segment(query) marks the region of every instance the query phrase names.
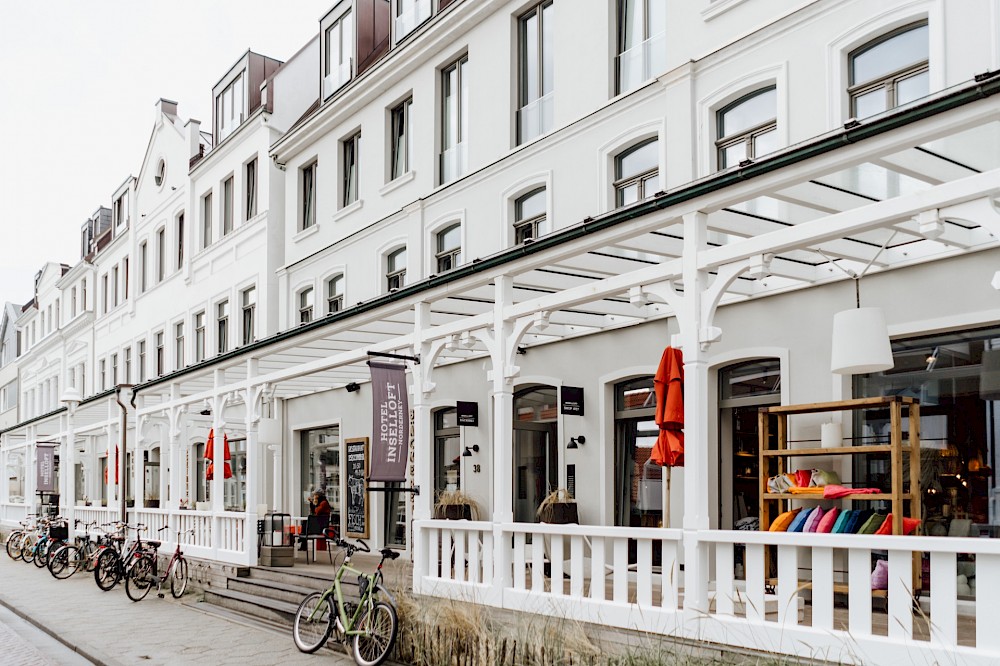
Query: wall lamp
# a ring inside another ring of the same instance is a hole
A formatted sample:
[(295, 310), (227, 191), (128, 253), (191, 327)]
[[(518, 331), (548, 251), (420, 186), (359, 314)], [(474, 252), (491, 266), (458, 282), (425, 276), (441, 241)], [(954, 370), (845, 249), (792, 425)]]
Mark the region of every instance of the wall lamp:
[(577, 449), (580, 445), (584, 445), (586, 443), (586, 439), (583, 435), (576, 437), (571, 437), (568, 444), (566, 448), (569, 449)]
[(466, 446), (464, 451), (462, 455), (464, 457), (472, 457), (473, 452), (477, 453), (481, 450), (478, 444), (475, 444), (471, 446)]
[(355, 382), (349, 382), (345, 387), (348, 392), (356, 392), (360, 391), (360, 385)]

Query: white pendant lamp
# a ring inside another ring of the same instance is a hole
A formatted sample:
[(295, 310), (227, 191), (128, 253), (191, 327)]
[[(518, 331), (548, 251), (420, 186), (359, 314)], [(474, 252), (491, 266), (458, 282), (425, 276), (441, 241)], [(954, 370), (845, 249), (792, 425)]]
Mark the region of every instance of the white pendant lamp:
[[(893, 368), (894, 364), (886, 322), (881, 308), (873, 307), (860, 307), (859, 294), (857, 298), (858, 307), (834, 314), (832, 336), (831, 371), (838, 374), (851, 375), (884, 371)], [(855, 278), (856, 294), (858, 289), (859, 278)]]

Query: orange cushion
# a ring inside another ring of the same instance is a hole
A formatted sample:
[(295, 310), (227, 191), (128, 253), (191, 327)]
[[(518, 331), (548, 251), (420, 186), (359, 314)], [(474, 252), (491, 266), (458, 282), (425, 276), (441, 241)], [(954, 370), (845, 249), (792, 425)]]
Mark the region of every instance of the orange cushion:
[(769, 531), (776, 532), (781, 532), (786, 531), (788, 527), (801, 510), (801, 507), (793, 510), (782, 513), (774, 520), (770, 526)]
[[(904, 535), (909, 535), (913, 533), (919, 525), (921, 521), (913, 518), (903, 517), (903, 531)], [(875, 533), (878, 535), (892, 535), (892, 529), (893, 517), (890, 512), (883, 523)]]

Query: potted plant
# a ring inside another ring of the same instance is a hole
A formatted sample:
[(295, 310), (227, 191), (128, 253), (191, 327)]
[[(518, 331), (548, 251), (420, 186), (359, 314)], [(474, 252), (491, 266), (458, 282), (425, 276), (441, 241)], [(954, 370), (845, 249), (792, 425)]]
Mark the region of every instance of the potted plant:
[(442, 491), (438, 496), (434, 510), (434, 517), (439, 519), (462, 520), (479, 520), (480, 516), (479, 505), (473, 497), (460, 490)]
[(547, 495), (540, 504), (536, 514), (541, 522), (556, 524), (579, 523), (576, 499), (565, 489), (556, 489)]

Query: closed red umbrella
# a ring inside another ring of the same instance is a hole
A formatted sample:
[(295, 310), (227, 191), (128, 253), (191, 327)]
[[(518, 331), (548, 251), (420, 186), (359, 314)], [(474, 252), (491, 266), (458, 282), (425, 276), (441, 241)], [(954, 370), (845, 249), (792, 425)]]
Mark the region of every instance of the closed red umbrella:
[[(206, 480), (213, 480), (214, 474), (214, 429), (209, 432), (206, 443), (205, 458), (209, 463), (206, 468)], [(224, 479), (232, 478), (233, 475), (230, 462), (231, 460), (231, 454), (228, 439), (228, 435), (224, 433)]]
[(682, 351), (668, 346), (664, 351), (654, 379), (654, 387), (657, 399), (655, 421), (659, 429), (658, 438), (651, 455), (653, 462), (666, 467), (683, 466), (684, 442), (684, 403), (683, 390), (684, 376)]
[[(117, 445), (115, 451), (115, 484), (119, 483), (118, 482), (118, 459), (119, 455)], [(105, 485), (108, 481), (108, 469), (109, 468), (105, 467), (104, 472), (104, 479)], [(109, 455), (110, 457), (110, 450)]]

